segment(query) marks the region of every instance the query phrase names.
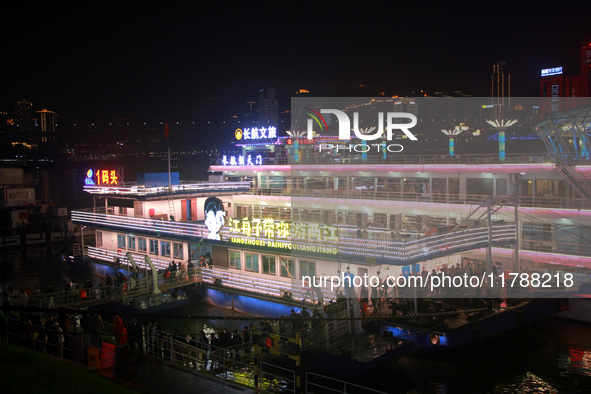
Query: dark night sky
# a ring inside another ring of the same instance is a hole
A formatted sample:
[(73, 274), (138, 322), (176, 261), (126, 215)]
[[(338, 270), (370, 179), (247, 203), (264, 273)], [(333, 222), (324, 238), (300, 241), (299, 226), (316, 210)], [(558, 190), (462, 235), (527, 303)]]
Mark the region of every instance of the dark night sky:
[(459, 89), (475, 96), (489, 94), (492, 64), (505, 60), (512, 69), (512, 96), (537, 96), (540, 68), (563, 66), (569, 74), (577, 75), (580, 43), (591, 38), (590, 1), (542, 7), (540, 2), (469, 2), (465, 3), (413, 1), (411, 6), (400, 2), (376, 3), (335, 3), (332, 10), (322, 2), (298, 3), (261, 10), (254, 7), (235, 9), (229, 5), (216, 9), (204, 8), (199, 1), (162, 3), (122, 2), (116, 5), (106, 2), (75, 3), (80, 6), (57, 6), (50, 2), (3, 6), (2, 39), (2, 97), (0, 110), (11, 111), (16, 101), (23, 98), (33, 102), (35, 109), (47, 108), (56, 111), (62, 119), (84, 122), (118, 116), (188, 118), (201, 116), (204, 100), (212, 96), (220, 97), (229, 115), (244, 110), (247, 99), (256, 99), (259, 88), (275, 87), (285, 109), (297, 88), (307, 88), (316, 96), (373, 96), (382, 90), (391, 95), (424, 89), (430, 91)]

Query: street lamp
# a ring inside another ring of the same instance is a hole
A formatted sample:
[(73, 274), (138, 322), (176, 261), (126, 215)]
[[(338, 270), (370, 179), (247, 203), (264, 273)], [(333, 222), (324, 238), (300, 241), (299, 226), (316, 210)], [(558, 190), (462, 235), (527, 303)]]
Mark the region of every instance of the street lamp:
[(498, 132), (499, 154), (499, 161), (505, 161), (505, 132), (507, 128), (517, 123), (517, 120), (487, 120), (486, 122), (495, 128)]
[(294, 150), (294, 160), (296, 163), (299, 162), (300, 157), (299, 156), (299, 139), (303, 139), (306, 135), (306, 131), (287, 131), (287, 133), (291, 138), (293, 142)]
[[(361, 142), (362, 146), (362, 161), (367, 161), (367, 140), (363, 139)], [(361, 134), (366, 135), (368, 135), (373, 132), (376, 128), (377, 127), (373, 126), (369, 128), (359, 128), (358, 130)], [(350, 130), (355, 131), (355, 128)]]
[(454, 151), (455, 139), (454, 137), (469, 129), (470, 128), (463, 123), (460, 123), (460, 125), (455, 126), (454, 129), (450, 129), (448, 130), (444, 129), (440, 130), (446, 135), (449, 137), (449, 153), (452, 157), (455, 153)]

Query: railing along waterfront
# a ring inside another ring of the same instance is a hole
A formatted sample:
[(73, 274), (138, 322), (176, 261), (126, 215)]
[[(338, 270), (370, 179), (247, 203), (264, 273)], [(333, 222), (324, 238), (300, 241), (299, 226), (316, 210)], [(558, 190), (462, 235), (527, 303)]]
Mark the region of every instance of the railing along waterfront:
[[(152, 276), (145, 276), (137, 278), (130, 275), (125, 281), (117, 285), (89, 286), (73, 283), (68, 291), (57, 289), (50, 293), (43, 293), (31, 296), (26, 302), (21, 298), (12, 300), (12, 305), (16, 306), (49, 308), (70, 307), (82, 307), (114, 302), (128, 302), (132, 299), (152, 294), (154, 289)], [(173, 274), (168, 278), (158, 277), (158, 288), (164, 292), (157, 295), (161, 298), (154, 297), (151, 301), (155, 304), (170, 302), (170, 294), (164, 293), (173, 288), (189, 285), (200, 282), (201, 278), (200, 268), (198, 267), (190, 273), (185, 270), (177, 271), (177, 275)]]

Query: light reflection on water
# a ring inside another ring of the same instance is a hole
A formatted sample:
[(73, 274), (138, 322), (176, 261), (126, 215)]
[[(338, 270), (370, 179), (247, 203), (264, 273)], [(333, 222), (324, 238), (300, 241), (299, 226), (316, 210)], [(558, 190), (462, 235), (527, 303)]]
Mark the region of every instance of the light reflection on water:
[(547, 393), (551, 394), (560, 392), (557, 389), (543, 379), (530, 372), (526, 372), (526, 373), (516, 377), (515, 381), (517, 382), (499, 386), (495, 392), (500, 393)]
[(383, 391), (396, 393), (591, 393), (591, 324), (555, 318), (550, 318), (533, 325), (516, 330), (509, 335), (498, 336), (455, 351), (434, 353), (420, 356), (407, 355), (392, 363), (378, 368), (363, 379), (360, 383)]
[(591, 350), (585, 347), (585, 345), (575, 341), (571, 341), (569, 344), (569, 353), (568, 372), (571, 373), (579, 374), (591, 377)]

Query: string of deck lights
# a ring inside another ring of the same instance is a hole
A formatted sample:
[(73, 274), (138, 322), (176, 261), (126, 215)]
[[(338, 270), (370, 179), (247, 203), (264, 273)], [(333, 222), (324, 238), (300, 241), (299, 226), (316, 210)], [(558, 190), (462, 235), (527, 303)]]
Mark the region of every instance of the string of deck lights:
[[(110, 262), (112, 262), (119, 258), (121, 264), (131, 265), (131, 263), (127, 256), (127, 252), (119, 251), (115, 251), (89, 246), (88, 249), (87, 256), (95, 259)], [(158, 258), (151, 255), (150, 259), (154, 265), (158, 269), (165, 269), (169, 266), (169, 262)], [(135, 262), (144, 262), (145, 255), (136, 254), (130, 253)]]
[[(143, 196), (163, 194), (168, 192), (168, 187), (149, 187), (141, 186), (119, 187), (107, 186), (85, 185), (82, 190), (91, 194), (110, 194)], [(204, 183), (188, 184), (172, 185), (172, 191), (175, 192), (215, 191), (226, 190), (241, 190), (250, 188), (250, 182), (232, 182), (228, 183), (202, 182)]]
[[(222, 285), (234, 288), (243, 289), (248, 288), (248, 292), (255, 292), (261, 294), (272, 295), (282, 297), (287, 292), (291, 293), (291, 299), (304, 301), (307, 294), (311, 294), (309, 289), (294, 285), (290, 283), (267, 279), (257, 277), (255, 280), (244, 277), (232, 272), (225, 272), (220, 275), (216, 275), (212, 270), (206, 269), (202, 269), (202, 280), (207, 283), (214, 284), (216, 279), (220, 280)], [(330, 301), (336, 298), (334, 293), (326, 289), (321, 289), (324, 299)]]

